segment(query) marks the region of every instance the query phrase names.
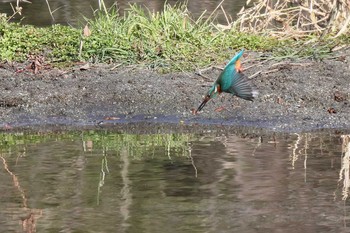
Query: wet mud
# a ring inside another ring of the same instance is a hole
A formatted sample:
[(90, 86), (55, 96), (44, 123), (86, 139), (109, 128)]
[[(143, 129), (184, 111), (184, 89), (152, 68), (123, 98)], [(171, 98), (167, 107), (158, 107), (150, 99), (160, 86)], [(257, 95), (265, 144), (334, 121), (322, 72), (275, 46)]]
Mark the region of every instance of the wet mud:
[(113, 69), (113, 65), (95, 65), (82, 69), (78, 66), (64, 70), (53, 68), (40, 69), (35, 75), (31, 70), (20, 70), (29, 64), (1, 64), (0, 69), (0, 130), (6, 130), (27, 127), (45, 127), (49, 126), (72, 127), (104, 127), (126, 123), (171, 124), (178, 126), (199, 125), (208, 125), (228, 127), (240, 127), (261, 128), (274, 131), (296, 132), (323, 129), (336, 129), (345, 130), (350, 129), (350, 67), (348, 62), (350, 58), (345, 52), (335, 55), (332, 59), (318, 60), (311, 59), (307, 60), (259, 61), (255, 58), (262, 55), (250, 53), (243, 60), (244, 73), (248, 76), (252, 76), (252, 81), (259, 91), (259, 97), (252, 102), (223, 94), (209, 102), (199, 114), (193, 116), (192, 111), (201, 103), (203, 96), (221, 71), (214, 69), (202, 70), (203, 77), (195, 74), (195, 72), (162, 74), (155, 71), (137, 67), (121, 67)]

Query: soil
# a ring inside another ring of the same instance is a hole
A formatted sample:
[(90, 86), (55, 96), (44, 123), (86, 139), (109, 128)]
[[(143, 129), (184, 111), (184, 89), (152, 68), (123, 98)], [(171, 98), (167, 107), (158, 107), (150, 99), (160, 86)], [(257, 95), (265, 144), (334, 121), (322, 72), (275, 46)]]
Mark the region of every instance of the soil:
[(83, 69), (78, 66), (63, 70), (48, 67), (34, 70), (24, 68), (29, 64), (0, 64), (0, 129), (4, 130), (28, 127), (60, 126), (65, 127), (105, 126), (126, 123), (144, 122), (155, 123), (168, 123), (180, 125), (202, 125), (239, 126), (287, 132), (307, 131), (331, 128), (345, 130), (350, 129), (350, 68), (349, 64), (350, 56), (346, 55), (346, 51), (341, 51), (331, 59), (319, 60), (293, 60), (258, 62), (257, 57), (268, 56), (251, 52), (243, 60), (244, 73), (248, 76), (256, 75), (251, 78), (259, 91), (259, 97), (252, 102), (243, 100), (225, 93), (207, 104), (199, 114), (191, 114), (200, 104), (204, 95), (220, 71), (209, 68), (205, 73), (206, 78), (192, 73), (180, 73), (160, 74), (155, 71), (136, 67), (121, 67), (113, 69), (113, 65), (92, 65)]

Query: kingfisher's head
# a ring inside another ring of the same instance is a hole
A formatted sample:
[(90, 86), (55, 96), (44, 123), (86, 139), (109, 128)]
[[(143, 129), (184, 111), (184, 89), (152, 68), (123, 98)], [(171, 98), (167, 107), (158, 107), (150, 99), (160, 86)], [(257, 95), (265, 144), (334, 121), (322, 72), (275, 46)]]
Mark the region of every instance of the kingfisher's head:
[(201, 111), (202, 109), (209, 100), (213, 98), (219, 93), (221, 92), (220, 87), (221, 86), (217, 83), (214, 83), (214, 84), (209, 90), (204, 98), (204, 99), (200, 105), (197, 110), (197, 112)]

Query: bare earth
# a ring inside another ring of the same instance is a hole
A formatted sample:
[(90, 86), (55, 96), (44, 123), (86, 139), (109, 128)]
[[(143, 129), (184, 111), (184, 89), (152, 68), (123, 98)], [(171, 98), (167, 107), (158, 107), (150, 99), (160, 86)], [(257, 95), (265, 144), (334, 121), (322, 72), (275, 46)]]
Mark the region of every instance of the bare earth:
[(211, 69), (204, 73), (210, 80), (192, 73), (182, 73), (160, 74), (154, 71), (132, 67), (123, 67), (110, 70), (114, 66), (100, 65), (92, 65), (88, 70), (80, 70), (78, 66), (68, 70), (42, 69), (36, 74), (30, 71), (16, 72), (17, 69), (24, 67), (28, 64), (0, 65), (0, 130), (21, 128), (56, 126), (67, 127), (104, 126), (113, 124), (138, 122), (167, 123), (182, 125), (206, 125), (243, 126), (288, 132), (308, 131), (328, 128), (346, 130), (350, 129), (350, 74), (349, 57), (344, 51), (331, 59), (319, 61), (309, 60), (295, 60), (273, 61), (262, 63), (255, 60), (258, 54), (250, 52), (243, 60), (246, 75), (250, 76), (260, 71), (258, 75), (252, 78), (260, 93), (258, 98), (253, 102), (246, 101), (224, 94), (207, 104), (200, 114), (192, 115), (192, 109), (197, 108), (205, 93), (220, 71)]

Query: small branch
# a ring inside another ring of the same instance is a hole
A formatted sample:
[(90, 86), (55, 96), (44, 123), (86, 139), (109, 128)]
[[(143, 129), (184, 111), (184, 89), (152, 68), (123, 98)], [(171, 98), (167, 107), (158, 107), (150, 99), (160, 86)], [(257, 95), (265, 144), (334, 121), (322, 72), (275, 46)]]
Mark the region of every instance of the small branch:
[(227, 25), (231, 25), (231, 23), (230, 23), (226, 13), (222, 5), (220, 7), (224, 15), (227, 22)]
[(263, 70), (260, 70), (247, 78), (251, 79), (254, 78), (263, 72), (261, 71)]
[(205, 76), (202, 74), (201, 74), (200, 70), (199, 72), (195, 72), (195, 74), (201, 77), (206, 81), (208, 82), (212, 82), (212, 80), (206, 76)]
[(55, 21), (55, 19), (53, 15), (53, 11), (52, 13), (48, 0), (46, 0), (46, 1), (50, 15), (53, 21)]
[(207, 19), (205, 23), (209, 22), (207, 21), (210, 20), (213, 15), (218, 9), (220, 6), (221, 8), (222, 3), (223, 5), (224, 0), (222, 0), (218, 5), (212, 12)]

